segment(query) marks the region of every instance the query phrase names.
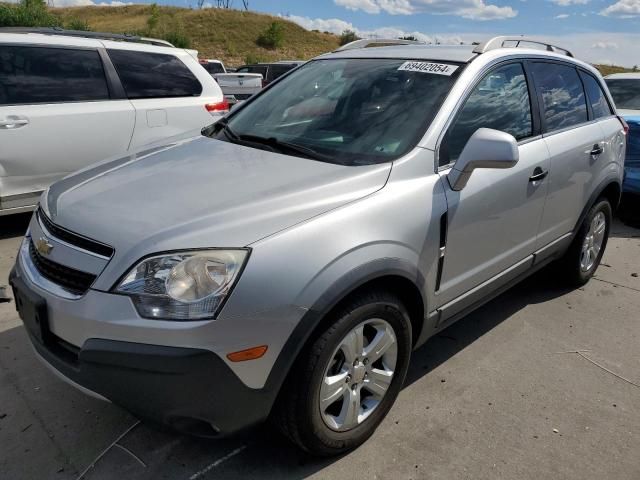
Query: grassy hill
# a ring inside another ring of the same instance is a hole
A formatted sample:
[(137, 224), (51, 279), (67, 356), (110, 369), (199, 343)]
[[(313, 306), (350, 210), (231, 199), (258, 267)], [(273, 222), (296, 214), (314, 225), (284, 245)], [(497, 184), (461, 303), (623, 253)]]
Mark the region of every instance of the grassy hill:
[(595, 66), (601, 73), (604, 76), (616, 73), (620, 73), (631, 72), (632, 70), (630, 69), (618, 66), (608, 65), (595, 65)]
[[(308, 31), (290, 21), (273, 16), (236, 10), (212, 9), (195, 10), (173, 7), (153, 7), (149, 5), (135, 5), (120, 7), (80, 7), (51, 9), (52, 13), (60, 18), (65, 24), (72, 19), (78, 19), (85, 22), (91, 30), (119, 33), (132, 33), (145, 31), (148, 27), (148, 21), (155, 9), (159, 18), (159, 27), (165, 24), (184, 33), (190, 40), (191, 48), (198, 49), (200, 57), (220, 59), (230, 66), (239, 66), (247, 60), (256, 61), (270, 61), (290, 59), (308, 59), (325, 52), (333, 50), (339, 46), (338, 37), (332, 34)], [(273, 50), (258, 46), (255, 39), (275, 21), (282, 25), (283, 33), (283, 46)]]
[[(184, 8), (159, 6), (146, 4), (117, 7), (99, 7), (95, 6), (47, 9), (43, 6), (44, 10), (33, 25), (62, 25), (68, 28), (119, 33), (134, 33), (168, 39), (177, 45), (186, 37), (191, 47), (198, 50), (201, 57), (220, 59), (230, 66), (238, 66), (245, 63), (291, 59), (308, 59), (320, 54), (333, 50), (339, 46), (339, 37), (333, 34), (306, 30), (294, 23), (280, 17), (237, 10), (213, 9), (192, 10)], [(282, 28), (282, 46), (274, 49), (263, 48), (256, 43), (256, 39), (276, 21)], [(604, 76), (613, 73), (630, 71), (622, 67), (607, 65), (596, 65)], [(16, 4), (2, 4), (0, 0), (0, 6), (7, 8), (16, 8)], [(3, 21), (0, 14), (0, 26)]]

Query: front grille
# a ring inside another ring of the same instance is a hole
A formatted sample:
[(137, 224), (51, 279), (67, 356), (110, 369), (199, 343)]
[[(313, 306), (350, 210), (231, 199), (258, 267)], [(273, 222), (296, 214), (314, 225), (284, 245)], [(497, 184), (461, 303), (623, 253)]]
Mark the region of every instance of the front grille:
[(95, 280), (96, 276), (92, 274), (80, 271), (54, 262), (42, 256), (36, 249), (32, 239), (29, 239), (29, 255), (32, 262), (35, 267), (42, 276), (58, 285), (69, 292), (79, 295), (84, 294), (89, 288)]
[(69, 244), (90, 252), (109, 258), (113, 255), (114, 251), (112, 247), (71, 232), (56, 225), (39, 209), (37, 212), (37, 216), (40, 222), (52, 236)]

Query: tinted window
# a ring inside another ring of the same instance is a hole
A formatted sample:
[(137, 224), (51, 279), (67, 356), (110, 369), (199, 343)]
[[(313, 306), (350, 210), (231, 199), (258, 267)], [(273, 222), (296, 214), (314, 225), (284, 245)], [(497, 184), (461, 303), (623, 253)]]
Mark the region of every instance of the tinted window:
[(213, 74), (221, 73), (225, 73), (225, 72), (221, 64), (216, 62), (209, 62), (201, 64), (205, 69), (208, 73)]
[(546, 63), (533, 63), (533, 71), (537, 87), (541, 90), (543, 101), (543, 114), (546, 121), (546, 130), (551, 131), (569, 127), (588, 121), (587, 108), (583, 87), (577, 72), (575, 68), (563, 65)]
[(511, 64), (497, 69), (485, 76), (470, 95), (448, 131), (440, 155), (440, 164), (444, 165), (456, 160), (459, 156), (467, 142), (474, 132), (480, 128), (490, 128), (506, 132), (512, 135), (518, 140), (531, 136), (533, 132), (530, 99), (526, 80), (522, 64)]
[(202, 91), (202, 86), (187, 67), (176, 57), (171, 55), (123, 50), (108, 50), (109, 54), (115, 66), (128, 97), (132, 99), (168, 97), (198, 96)]
[(269, 80), (272, 81), (278, 78), (292, 69), (295, 68), (295, 65), (272, 65), (269, 70)]
[(598, 81), (592, 76), (583, 72), (580, 73), (586, 91), (588, 100), (592, 108), (593, 115), (595, 119), (606, 117), (612, 114), (611, 110), (605, 95)]
[(267, 70), (267, 66), (245, 66), (237, 69), (236, 72), (241, 73), (256, 73), (260, 74), (265, 78), (266, 78)]
[(616, 104), (616, 108), (627, 109), (640, 109), (640, 79), (607, 79), (606, 82), (610, 92)]
[(109, 99), (109, 93), (101, 59), (96, 51), (53, 48), (16, 46), (0, 46), (0, 104), (23, 104), (68, 102), (102, 100)]
[[(238, 138), (226, 131), (215, 132), (220, 140), (237, 141), (246, 135), (259, 136), (274, 146), (274, 142), (293, 144), (317, 155), (321, 160), (348, 165), (381, 163), (397, 158), (413, 148), (425, 132), (457, 77), (460, 66), (450, 65), (450, 75), (401, 68), (404, 64), (417, 63), (398, 59), (328, 59), (309, 62), (281, 80), (229, 118), (228, 127)], [(290, 148), (283, 153), (301, 155)], [(249, 139), (248, 146), (256, 146)]]

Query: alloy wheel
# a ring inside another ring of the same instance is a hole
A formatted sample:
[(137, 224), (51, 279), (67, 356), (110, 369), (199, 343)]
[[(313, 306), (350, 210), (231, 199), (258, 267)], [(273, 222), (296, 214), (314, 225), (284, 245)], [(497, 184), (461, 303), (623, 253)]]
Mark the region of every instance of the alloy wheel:
[(597, 260), (599, 254), (602, 248), (606, 230), (606, 215), (601, 211), (599, 211), (592, 220), (588, 231), (582, 246), (580, 260), (581, 271), (586, 272), (592, 269)]
[(351, 330), (342, 340), (334, 352), (325, 370), (321, 387), (319, 402), (322, 419), (329, 428), (335, 431), (345, 431), (353, 429), (365, 421), (378, 407), (388, 390), (394, 375), (398, 354), (396, 336), (390, 324), (384, 320), (375, 318), (364, 321)]

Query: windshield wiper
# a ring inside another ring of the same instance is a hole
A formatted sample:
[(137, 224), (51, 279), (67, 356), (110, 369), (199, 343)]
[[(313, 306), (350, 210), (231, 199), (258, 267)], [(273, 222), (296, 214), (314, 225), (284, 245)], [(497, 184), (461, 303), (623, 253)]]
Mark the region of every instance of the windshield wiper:
[(274, 137), (264, 137), (248, 134), (242, 134), (238, 136), (239, 140), (251, 143), (264, 145), (271, 148), (272, 150), (283, 153), (284, 151), (288, 151), (304, 157), (325, 162), (330, 161), (329, 157), (323, 155), (308, 147), (293, 143), (280, 140)]

